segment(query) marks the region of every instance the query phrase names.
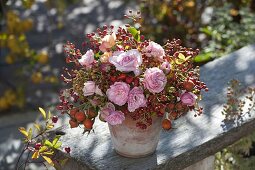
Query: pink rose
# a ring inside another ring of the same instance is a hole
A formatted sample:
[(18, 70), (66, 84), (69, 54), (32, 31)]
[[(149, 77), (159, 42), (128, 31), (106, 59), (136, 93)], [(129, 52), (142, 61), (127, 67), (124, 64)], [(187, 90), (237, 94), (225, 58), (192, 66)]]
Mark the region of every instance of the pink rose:
[(101, 90), (101, 88), (100, 90), (98, 86), (96, 86), (95, 93), (101, 96), (104, 96), (103, 92)]
[(91, 81), (88, 81), (84, 83), (83, 92), (84, 96), (89, 96), (94, 94), (95, 93), (101, 96), (103, 96), (103, 94), (101, 90), (101, 89), (98, 88), (98, 86), (96, 86), (95, 82)]
[(133, 112), (137, 109), (141, 107), (145, 107), (146, 105), (146, 99), (143, 93), (143, 89), (140, 87), (135, 87), (129, 92), (128, 103), (128, 108), (129, 112)]
[(122, 123), (125, 119), (124, 113), (120, 111), (113, 111), (109, 113), (111, 114), (109, 115), (104, 119), (111, 125), (117, 125)]
[(128, 99), (128, 95), (130, 90), (130, 86), (127, 83), (123, 82), (116, 82), (112, 85), (111, 85), (109, 89), (107, 90), (106, 95), (107, 95), (109, 100), (113, 102), (113, 103), (118, 105), (120, 106), (124, 105), (127, 101)]
[(111, 103), (110, 102), (106, 103), (106, 104), (102, 109), (101, 107), (100, 113), (101, 117), (105, 120), (107, 116), (109, 116), (111, 112), (115, 111), (115, 106)]
[(150, 41), (148, 46), (146, 47), (145, 48), (143, 51), (147, 57), (154, 57), (158, 59), (159, 61), (163, 61), (163, 57), (165, 56), (165, 52), (161, 45), (158, 44), (152, 41)]
[(167, 79), (163, 71), (156, 67), (152, 67), (154, 68), (150, 68), (145, 71), (144, 76), (143, 84), (145, 88), (149, 90), (152, 93), (157, 93), (161, 92), (164, 88), (167, 82)]
[(142, 72), (142, 70), (140, 69), (138, 69), (134, 71), (135, 76), (139, 76)]
[(183, 104), (190, 106), (193, 106), (195, 104), (197, 97), (196, 95), (190, 92), (185, 92), (181, 94), (180, 99), (181, 100)]
[(104, 52), (108, 51), (106, 50), (109, 49), (114, 46), (116, 42), (115, 43), (116, 37), (115, 33), (110, 34), (112, 35), (106, 35), (102, 40), (102, 42), (100, 46), (99, 45), (99, 49), (103, 52)]
[(95, 92), (96, 87), (95, 82), (91, 81), (88, 81), (84, 83), (84, 87), (83, 90), (84, 96), (89, 96), (94, 94)]
[(94, 54), (93, 50), (89, 50), (81, 57), (82, 58), (78, 60), (81, 65), (86, 67), (90, 68), (92, 63), (94, 62)]
[(160, 67), (161, 70), (166, 74), (168, 74), (170, 72), (171, 68), (171, 66), (169, 62), (166, 61), (162, 63)]
[(126, 52), (123, 52), (117, 55), (114, 55), (109, 58), (109, 62), (114, 65), (115, 65), (117, 71), (118, 70), (124, 72), (136, 71), (142, 63), (142, 59), (141, 55), (137, 49), (133, 49)]

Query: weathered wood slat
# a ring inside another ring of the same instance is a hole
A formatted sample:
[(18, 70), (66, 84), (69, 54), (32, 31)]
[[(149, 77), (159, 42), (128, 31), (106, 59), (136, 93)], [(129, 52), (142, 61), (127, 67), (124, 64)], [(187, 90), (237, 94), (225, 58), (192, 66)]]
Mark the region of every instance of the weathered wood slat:
[(210, 90), (204, 96), (202, 104), (204, 108), (204, 115), (195, 118), (192, 113), (177, 120), (174, 124), (177, 128), (169, 132), (162, 131), (160, 141), (156, 153), (145, 158), (135, 159), (124, 158), (116, 154), (113, 149), (111, 144), (109, 131), (107, 125), (100, 122), (95, 125), (95, 134), (81, 136), (82, 129), (76, 129), (62, 128), (67, 133), (62, 138), (63, 146), (70, 146), (72, 150), (71, 154), (71, 158), (64, 169), (98, 169), (103, 170), (108, 169), (115, 170), (126, 169), (130, 170), (134, 169), (172, 169), (176, 170), (185, 168), (211, 155), (236, 141), (240, 138), (255, 130), (255, 113), (251, 112), (251, 117), (245, 116), (241, 125), (233, 123), (224, 124), (222, 114), (221, 116), (222, 105), (225, 101), (225, 97), (227, 82), (234, 78), (240, 80), (245, 87), (255, 84), (255, 45), (250, 45), (239, 50), (229, 55), (216, 60), (205, 65), (201, 69), (201, 79), (206, 82)]

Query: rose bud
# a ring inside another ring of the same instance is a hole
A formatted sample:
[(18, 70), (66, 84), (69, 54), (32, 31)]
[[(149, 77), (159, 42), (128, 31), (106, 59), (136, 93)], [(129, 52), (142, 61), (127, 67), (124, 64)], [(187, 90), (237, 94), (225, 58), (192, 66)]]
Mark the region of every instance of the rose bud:
[(161, 70), (166, 74), (168, 74), (170, 72), (171, 68), (171, 66), (169, 62), (166, 61), (162, 63), (160, 67)]

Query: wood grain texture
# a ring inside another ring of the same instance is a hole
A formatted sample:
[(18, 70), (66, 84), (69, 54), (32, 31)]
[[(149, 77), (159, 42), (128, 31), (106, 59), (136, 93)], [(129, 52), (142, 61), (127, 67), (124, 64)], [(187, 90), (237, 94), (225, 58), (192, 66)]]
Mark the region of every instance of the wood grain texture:
[(221, 149), (233, 143), (242, 137), (255, 130), (255, 114), (253, 111), (250, 117), (245, 115), (240, 125), (234, 122), (224, 123), (221, 113), (222, 105), (225, 101), (226, 88), (229, 81), (234, 78), (240, 80), (245, 87), (255, 84), (255, 45), (250, 45), (239, 50), (229, 55), (216, 60), (205, 65), (201, 69), (201, 79), (206, 82), (209, 88), (209, 92), (204, 94), (203, 100), (201, 104), (204, 108), (204, 115), (195, 118), (192, 112), (174, 122), (175, 129), (169, 132), (162, 131), (160, 141), (156, 152), (152, 155), (145, 158), (135, 159), (125, 158), (120, 156), (115, 153), (112, 147), (108, 128), (106, 124), (98, 121), (95, 125), (95, 132), (88, 135), (81, 135), (83, 129), (70, 129), (66, 127), (61, 128), (67, 133), (61, 139), (63, 146), (71, 146), (70, 160), (64, 169), (70, 169), (70, 167), (75, 167), (75, 169), (98, 169), (102, 170), (109, 169), (114, 170), (161, 169), (171, 169), (176, 170), (185, 168), (215, 153)]

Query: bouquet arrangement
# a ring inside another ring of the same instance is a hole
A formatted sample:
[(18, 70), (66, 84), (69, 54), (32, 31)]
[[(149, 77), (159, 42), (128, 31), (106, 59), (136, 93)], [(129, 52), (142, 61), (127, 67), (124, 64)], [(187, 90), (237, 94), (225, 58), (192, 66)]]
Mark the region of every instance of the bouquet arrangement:
[(178, 38), (168, 42), (162, 46), (144, 37), (140, 32), (139, 19), (139, 13), (135, 14), (131, 12), (127, 17), (133, 21), (133, 25), (126, 24), (125, 27), (120, 27), (116, 28), (112, 25), (106, 26), (86, 35), (87, 40), (83, 43), (83, 47), (87, 49), (84, 52), (76, 48), (75, 45), (69, 42), (64, 46), (67, 63), (73, 64), (73, 67), (65, 68), (64, 72), (61, 76), (64, 82), (70, 85), (68, 89), (60, 91), (60, 99), (61, 103), (57, 106), (57, 109), (70, 116), (70, 125), (72, 129), (80, 125), (84, 127), (85, 131), (90, 131), (93, 127), (95, 119), (98, 115), (101, 121), (107, 122), (111, 125), (115, 125), (122, 124), (126, 116), (131, 116), (136, 123), (137, 128), (145, 129), (152, 124), (152, 117), (165, 117), (162, 123), (163, 129), (171, 129), (171, 121), (181, 116), (190, 110), (195, 110), (195, 116), (202, 114), (202, 108), (197, 103), (200, 98), (201, 90), (209, 91), (205, 84), (199, 80), (199, 67), (194, 67), (192, 63), (193, 59), (200, 51), (181, 46), (181, 42)]

